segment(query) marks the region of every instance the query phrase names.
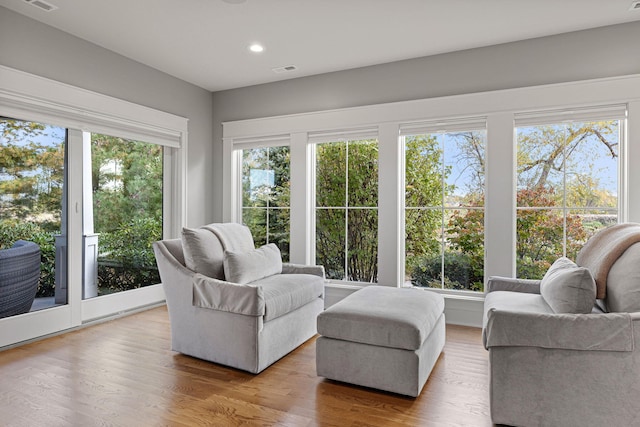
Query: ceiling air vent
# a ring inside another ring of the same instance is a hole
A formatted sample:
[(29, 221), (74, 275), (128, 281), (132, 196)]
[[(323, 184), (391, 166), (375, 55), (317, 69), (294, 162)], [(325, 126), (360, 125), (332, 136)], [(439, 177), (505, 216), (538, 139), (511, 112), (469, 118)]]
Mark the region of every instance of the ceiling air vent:
[(276, 73), (282, 73), (289, 72), (297, 70), (297, 67), (293, 65), (289, 65), (287, 66), (286, 66), (274, 68), (271, 70)]
[(29, 4), (42, 10), (48, 12), (58, 9), (58, 7), (43, 0), (24, 0), (24, 2)]
[(637, 1), (633, 1), (629, 9), (631, 11), (640, 11), (640, 0), (635, 0)]

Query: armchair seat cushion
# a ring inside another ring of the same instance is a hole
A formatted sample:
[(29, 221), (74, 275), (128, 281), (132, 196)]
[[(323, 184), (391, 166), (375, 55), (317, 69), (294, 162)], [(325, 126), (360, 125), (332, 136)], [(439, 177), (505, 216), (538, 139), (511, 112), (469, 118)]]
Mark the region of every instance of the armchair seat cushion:
[(322, 298), (324, 294), (324, 279), (319, 276), (307, 274), (276, 274), (250, 283), (251, 286), (258, 286), (262, 288), (265, 307), (264, 321), (267, 322), (297, 309), (319, 298)]

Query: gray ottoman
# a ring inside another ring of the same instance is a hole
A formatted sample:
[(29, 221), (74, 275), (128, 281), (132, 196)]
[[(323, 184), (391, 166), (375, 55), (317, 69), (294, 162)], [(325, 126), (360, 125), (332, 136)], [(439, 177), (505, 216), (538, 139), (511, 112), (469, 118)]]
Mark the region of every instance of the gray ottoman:
[(439, 294), (426, 290), (377, 286), (368, 286), (350, 295), (320, 314), (317, 319), (318, 332), (321, 336), (316, 340), (316, 362), (317, 374), (330, 379), (415, 397), (419, 395), (444, 346), (445, 338), (444, 298)]

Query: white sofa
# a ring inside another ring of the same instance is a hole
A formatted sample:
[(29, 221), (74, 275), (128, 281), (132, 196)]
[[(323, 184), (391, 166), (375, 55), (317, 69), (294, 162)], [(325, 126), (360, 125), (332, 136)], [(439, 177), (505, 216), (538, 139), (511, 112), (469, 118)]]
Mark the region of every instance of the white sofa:
[(279, 251), (275, 245), (269, 245), (256, 249), (249, 229), (241, 224), (228, 223), (224, 224), (210, 224), (197, 229), (183, 228), (182, 238), (158, 241), (153, 246), (166, 297), (171, 327), (172, 349), (181, 353), (254, 373), (260, 372), (316, 334), (316, 317), (324, 308), (324, 269), (320, 266), (282, 264)]

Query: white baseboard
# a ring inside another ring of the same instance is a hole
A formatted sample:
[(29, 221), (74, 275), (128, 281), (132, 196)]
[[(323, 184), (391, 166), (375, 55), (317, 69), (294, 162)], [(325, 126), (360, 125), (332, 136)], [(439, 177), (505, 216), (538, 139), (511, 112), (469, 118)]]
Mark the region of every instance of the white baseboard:
[[(445, 316), (447, 324), (459, 325), (482, 328), (482, 323), (484, 296), (461, 296), (448, 294), (444, 294), (445, 302)], [(333, 305), (360, 288), (356, 286), (337, 284), (330, 284), (325, 286), (325, 309)]]

